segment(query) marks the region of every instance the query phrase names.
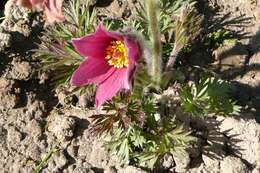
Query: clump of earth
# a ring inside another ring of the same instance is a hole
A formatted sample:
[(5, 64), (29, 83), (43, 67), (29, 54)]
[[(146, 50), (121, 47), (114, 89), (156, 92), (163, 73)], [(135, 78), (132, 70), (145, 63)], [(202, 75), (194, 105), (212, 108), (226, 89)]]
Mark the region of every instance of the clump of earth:
[[(143, 173), (149, 172), (133, 166), (121, 165), (116, 156), (111, 154), (103, 148), (104, 138), (95, 136), (90, 133), (89, 126), (91, 122), (90, 116), (96, 113), (95, 109), (89, 106), (84, 95), (70, 95), (66, 88), (53, 91), (48, 83), (49, 75), (39, 70), (41, 66), (33, 51), (40, 42), (40, 33), (45, 29), (40, 15), (28, 16), (25, 9), (17, 7), (7, 2), (4, 13), (6, 18), (0, 25), (0, 126), (0, 173), (25, 173), (32, 172), (41, 159), (51, 150), (56, 150), (41, 171), (45, 173), (61, 172), (66, 173)], [(260, 173), (260, 126), (259, 122), (260, 81), (260, 2), (252, 0), (216, 0), (212, 1), (200, 0), (196, 6), (204, 17), (205, 27), (210, 27), (215, 20), (220, 27), (225, 27), (240, 34), (239, 39), (232, 45), (222, 46), (210, 52), (198, 51), (191, 57), (195, 62), (199, 58), (212, 58), (215, 67), (220, 76), (231, 81), (237, 88), (236, 96), (240, 104), (248, 108), (236, 117), (215, 117), (203, 119), (190, 117), (186, 120), (195, 131), (198, 143), (181, 158), (175, 157), (171, 154), (165, 156), (159, 172), (196, 173), (200, 172), (207, 173)], [(121, 1), (122, 0), (104, 1), (97, 0), (91, 2), (111, 17), (126, 18), (134, 14), (133, 8), (137, 2), (133, 0)], [(235, 25), (230, 21), (242, 16), (243, 20)], [(58, 150), (54, 147), (59, 145)], [(224, 22), (228, 20), (230, 24)], [(226, 18), (222, 17), (228, 14)]]

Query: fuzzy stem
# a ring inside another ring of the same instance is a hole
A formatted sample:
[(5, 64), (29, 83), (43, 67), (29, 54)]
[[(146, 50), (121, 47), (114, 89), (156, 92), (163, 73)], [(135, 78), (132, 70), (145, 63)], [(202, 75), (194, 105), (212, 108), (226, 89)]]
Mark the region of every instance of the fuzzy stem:
[(182, 48), (184, 46), (178, 46), (176, 42), (175, 45), (169, 57), (169, 59), (166, 66), (166, 71), (170, 71), (171, 69), (175, 63), (176, 59), (178, 55), (178, 54)]
[(146, 4), (148, 16), (150, 33), (151, 33), (152, 49), (152, 78), (155, 85), (155, 86), (159, 87), (161, 79), (161, 43), (159, 27), (158, 16), (158, 7), (157, 0), (146, 0)]

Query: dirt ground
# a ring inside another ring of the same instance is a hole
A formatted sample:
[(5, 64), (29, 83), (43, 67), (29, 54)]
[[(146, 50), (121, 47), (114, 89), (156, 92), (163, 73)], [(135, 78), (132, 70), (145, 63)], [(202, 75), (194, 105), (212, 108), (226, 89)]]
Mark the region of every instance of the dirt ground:
[[(0, 24), (0, 173), (30, 173), (43, 157), (51, 150), (56, 150), (55, 146), (60, 145), (41, 172), (46, 173), (143, 173), (149, 172), (132, 166), (122, 166), (114, 155), (109, 154), (103, 147), (104, 139), (93, 136), (89, 133), (90, 116), (95, 114), (95, 109), (89, 106), (84, 95), (70, 95), (66, 89), (51, 90), (48, 81), (52, 76), (41, 71), (39, 62), (35, 57), (33, 51), (40, 42), (39, 38), (43, 25), (40, 14), (29, 18), (26, 14), (24, 9), (15, 7), (8, 3), (5, 7), (5, 13), (6, 19)], [(198, 144), (181, 159), (176, 158), (171, 155), (165, 157), (160, 172), (197, 173), (260, 173), (260, 45), (260, 0), (200, 0), (197, 5), (198, 10), (204, 17), (204, 33), (224, 28), (236, 33), (237, 39), (235, 43), (214, 49), (207, 49), (202, 45), (189, 59), (191, 63), (201, 64), (200, 58), (211, 59), (207, 65), (213, 68), (216, 73), (224, 79), (230, 80), (237, 88), (235, 96), (238, 100), (240, 105), (246, 107), (239, 117), (225, 117), (209, 118), (204, 120), (190, 118), (189, 120), (192, 128), (196, 129), (196, 136), (198, 136)], [(135, 0), (114, 0), (103, 2), (98, 0), (91, 3), (105, 9), (111, 16), (116, 17), (126, 18), (134, 13), (132, 9), (136, 2)]]

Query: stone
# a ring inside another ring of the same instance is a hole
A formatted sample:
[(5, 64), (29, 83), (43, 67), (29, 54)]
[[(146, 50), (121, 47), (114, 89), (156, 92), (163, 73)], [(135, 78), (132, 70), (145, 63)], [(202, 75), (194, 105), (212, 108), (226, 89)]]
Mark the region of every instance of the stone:
[(165, 170), (172, 168), (174, 166), (175, 166), (174, 158), (173, 158), (172, 154), (167, 153), (167, 154), (164, 155), (163, 159), (162, 168)]
[(0, 32), (0, 52), (5, 50), (7, 48), (11, 46), (11, 38), (12, 40), (11, 34), (7, 33)]
[[(60, 104), (65, 105), (73, 105), (75, 106), (78, 101), (78, 98), (75, 96), (77, 95), (71, 94), (72, 93), (68, 91), (70, 89), (68, 88), (59, 87), (61, 88), (57, 88), (56, 91), (57, 96)], [(69, 89), (67, 90), (65, 89)]]
[(176, 165), (175, 167), (175, 171), (178, 172), (186, 172), (188, 168), (191, 161), (189, 154), (186, 152), (184, 152), (180, 155), (178, 155), (174, 156), (174, 161)]
[(5, 17), (9, 20), (11, 19), (12, 20), (16, 20), (14, 21), (28, 17), (27, 11), (29, 11), (25, 8), (14, 5), (11, 1), (7, 1), (7, 3), (5, 5), (5, 9), (4, 13)]
[(110, 167), (103, 172), (105, 173), (117, 173), (117, 169), (114, 167)]
[(19, 97), (16, 96), (18, 95), (10, 94), (11, 93), (0, 92), (0, 99), (1, 101), (0, 110), (9, 110), (15, 107), (19, 101)]
[[(7, 132), (7, 131), (1, 124), (0, 127), (0, 144), (3, 144), (6, 142)], [(0, 145), (0, 146), (1, 146), (2, 145)]]
[(257, 168), (253, 169), (252, 173), (259, 173), (260, 172), (260, 168)]
[(80, 167), (78, 167), (74, 169), (73, 172), (76, 173), (94, 173), (96, 172), (89, 168)]
[(231, 156), (227, 156), (229, 157), (225, 157), (220, 163), (220, 172), (223, 173), (250, 173), (250, 171), (244, 163), (239, 158)]
[(26, 126), (26, 130), (27, 134), (36, 139), (39, 139), (42, 135), (42, 129), (40, 123), (39, 123), (34, 119), (30, 121)]
[(16, 60), (15, 59), (12, 63), (13, 67), (11, 73), (11, 75), (12, 79), (23, 80), (29, 80), (31, 76), (33, 73), (33, 71), (31, 65), (30, 66), (29, 62), (24, 62), (26, 61), (20, 62)]
[(96, 167), (103, 167), (108, 164), (109, 160), (103, 158), (108, 158), (109, 156), (108, 150), (107, 152), (103, 147), (104, 143), (101, 141), (94, 141), (92, 149), (92, 153), (91, 151), (89, 159), (91, 160), (90, 163), (91, 164)]
[(33, 118), (37, 120), (42, 120), (42, 119), (44, 116), (46, 112), (46, 103), (37, 99), (36, 100), (36, 95), (30, 92), (28, 93), (27, 94), (27, 106), (26, 104), (27, 109), (26, 114), (31, 117), (31, 119)]
[(227, 135), (230, 139), (229, 140), (231, 144), (231, 148), (235, 154), (239, 155), (242, 159), (246, 160), (249, 163), (254, 166), (259, 166), (260, 164), (260, 124), (257, 123), (255, 119), (249, 117), (244, 119), (242, 118), (237, 118), (237, 119), (230, 117), (222, 118), (224, 117), (218, 117), (218, 120), (223, 122), (219, 125), (220, 131), (221, 131)]
[(259, 52), (255, 54), (250, 58), (249, 62), (249, 65), (260, 65), (260, 52)]
[(93, 106), (93, 100), (92, 100), (90, 95), (88, 94), (82, 94), (79, 96), (78, 105), (83, 108), (87, 108), (91, 106)]
[[(248, 85), (255, 88), (259, 86), (260, 84), (260, 74), (259, 70), (255, 70), (253, 69), (257, 69), (260, 64), (260, 52), (256, 53), (250, 57), (248, 67), (247, 67), (244, 75), (242, 76), (237, 76), (236, 81), (237, 81), (243, 84)], [(255, 95), (254, 93), (253, 95)]]
[(74, 118), (73, 117), (69, 117), (67, 116), (63, 117), (63, 115), (56, 115), (51, 121), (48, 127), (48, 130), (54, 134), (60, 142), (61, 141), (68, 141), (72, 138), (74, 134), (74, 130), (76, 125), (76, 122)]
[[(245, 63), (247, 57), (249, 53), (246, 47), (240, 44), (235, 44), (235, 45), (219, 47), (218, 49), (214, 51), (215, 58), (219, 63), (220, 71), (223, 72), (227, 71), (229, 70), (231, 72), (236, 72), (235, 68), (241, 68)], [(231, 70), (235, 69), (234, 70), (234, 71)], [(230, 75), (229, 73), (228, 75)]]
[(63, 168), (68, 162), (68, 161), (65, 155), (64, 156), (64, 151), (62, 150), (57, 152), (53, 155), (53, 159), (55, 163), (55, 169), (58, 170), (61, 168)]
[(8, 128), (7, 137), (7, 144), (10, 144), (10, 146), (14, 146), (18, 143), (20, 143), (22, 139), (22, 135), (15, 127), (11, 126)]
[(117, 170), (119, 171), (116, 173), (149, 173), (145, 171), (139, 168), (138, 168), (131, 166), (126, 166)]
[(0, 110), (8, 110), (14, 108), (18, 103), (20, 99), (19, 95), (19, 90), (17, 89), (18, 87), (15, 81), (6, 79), (4, 78), (0, 78), (0, 98), (1, 102), (0, 106)]
[(41, 150), (37, 144), (33, 142), (31, 142), (28, 147), (27, 146), (26, 152), (25, 154), (27, 158), (30, 158), (36, 161), (42, 160), (41, 159)]

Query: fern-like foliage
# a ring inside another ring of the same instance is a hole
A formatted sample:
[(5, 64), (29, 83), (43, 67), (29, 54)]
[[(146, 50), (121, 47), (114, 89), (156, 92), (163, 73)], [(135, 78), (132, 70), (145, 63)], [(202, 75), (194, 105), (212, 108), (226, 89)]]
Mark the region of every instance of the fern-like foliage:
[[(173, 15), (170, 15), (170, 13), (167, 13), (166, 18), (170, 17), (173, 22), (172, 27), (167, 27), (167, 35), (165, 35), (165, 42), (163, 47), (164, 53), (164, 59), (165, 57), (167, 61), (168, 59), (166, 70), (170, 70), (175, 63), (177, 57), (179, 53), (180, 52), (186, 47), (194, 42), (198, 36), (199, 35), (202, 21), (202, 16), (200, 16), (194, 6), (196, 2), (192, 1), (189, 2), (185, 1), (186, 2), (181, 1), (177, 1), (175, 5), (176, 7), (172, 9), (174, 10), (178, 9), (177, 12), (173, 13)], [(168, 26), (168, 23), (164, 25)], [(173, 10), (169, 10), (170, 12)], [(166, 20), (167, 21), (171, 19)]]
[(93, 120), (93, 125), (91, 131), (95, 134), (101, 134), (105, 132), (111, 132), (115, 127), (121, 129), (128, 129), (129, 125), (133, 124), (134, 123), (140, 126), (143, 126), (145, 118), (145, 114), (144, 113), (141, 109), (141, 105), (140, 101), (136, 99), (132, 99), (129, 95), (124, 93), (120, 93), (117, 97), (115, 97), (104, 105), (103, 108), (104, 113), (99, 114), (91, 116)]
[(184, 111), (191, 113), (193, 115), (199, 116), (208, 115), (206, 116), (215, 115), (223, 115), (223, 116), (227, 115), (238, 114), (240, 110), (240, 106), (236, 105), (236, 102), (233, 101), (230, 97), (230, 96), (232, 89), (231, 85), (226, 82), (223, 81), (215, 78), (203, 78), (197, 82), (187, 86), (182, 87), (180, 91), (180, 96), (182, 101), (182, 105), (184, 109)]
[(145, 138), (142, 134), (142, 130), (139, 129), (139, 127), (131, 125), (125, 130), (119, 128), (114, 130), (113, 134), (109, 140), (106, 145), (106, 148), (111, 151), (111, 153), (115, 154), (121, 159), (121, 163), (125, 164), (129, 164), (131, 160), (132, 162), (134, 158), (133, 152), (134, 154), (135, 150), (142, 149), (147, 142)]
[(138, 162), (139, 166), (146, 167), (152, 169), (159, 166), (159, 164), (166, 153), (174, 153), (176, 156), (181, 157), (184, 151), (188, 148), (191, 143), (195, 141), (195, 137), (194, 139), (190, 134), (190, 132), (185, 131), (181, 125), (179, 125), (172, 119), (167, 118), (163, 122), (162, 126), (152, 133), (147, 133), (144, 135), (146, 138), (147, 142), (146, 142), (142, 152), (137, 152), (136, 151), (135, 156)]
[[(102, 112), (91, 117), (93, 119), (91, 129), (92, 133), (98, 135), (105, 134), (111, 137), (105, 146), (112, 152), (116, 154), (126, 164), (132, 163), (139, 166), (147, 167), (153, 169), (158, 166), (165, 154), (170, 153), (181, 154), (194, 140), (189, 131), (184, 130), (183, 126), (170, 115), (163, 117), (155, 118), (159, 111), (157, 107), (161, 103), (157, 103), (153, 96), (153, 90), (158, 93), (163, 89), (167, 87), (171, 80), (172, 73), (168, 71), (164, 75), (160, 88), (151, 88), (151, 78), (148, 73), (149, 67), (146, 63), (138, 64), (133, 83), (133, 93), (120, 93), (110, 101), (104, 104)], [(44, 64), (43, 70), (53, 70), (53, 82), (59, 85), (64, 84), (69, 81), (71, 76), (74, 71), (84, 59), (74, 50), (71, 40), (94, 32), (96, 26), (99, 20), (95, 8), (90, 13), (88, 4), (80, 1), (70, 1), (68, 5), (65, 9), (66, 22), (48, 28), (45, 34), (45, 38), (39, 48), (36, 52)], [(196, 33), (201, 19), (194, 10), (194, 4), (192, 0), (161, 0), (160, 3), (160, 28), (163, 40), (163, 57), (166, 61), (170, 58), (175, 59), (179, 51), (196, 37)], [(222, 81), (212, 78), (205, 78), (196, 83), (181, 88), (180, 93), (181, 101), (184, 111), (189, 112), (193, 115), (208, 115), (217, 114), (225, 115), (234, 114), (239, 111), (239, 107), (229, 97), (230, 88), (228, 84)], [(149, 46), (149, 32), (144, 5), (140, 2), (136, 10), (138, 14), (135, 19), (129, 20), (113, 19), (105, 18), (103, 21), (107, 27), (113, 30), (117, 30), (126, 26), (130, 26), (143, 33), (147, 40)], [(90, 97), (93, 94), (94, 86), (91, 86), (80, 89), (85, 93), (91, 90)]]
[(209, 34), (208, 33), (209, 44), (214, 48), (215, 48), (227, 45), (234, 44), (236, 41), (235, 35), (230, 31), (224, 29), (220, 29), (216, 31)]
[(169, 153), (173, 153), (180, 158), (183, 153), (189, 146), (194, 141), (194, 137), (190, 136), (190, 132), (185, 131), (182, 126), (176, 125), (175, 121), (166, 118), (164, 122), (162, 126), (156, 125), (160, 127), (155, 131), (148, 131), (143, 129), (138, 126), (131, 126), (126, 130), (120, 129), (116, 129), (106, 145), (107, 148), (113, 153), (117, 155), (121, 159), (122, 163), (127, 164), (132, 163), (142, 167), (153, 169), (158, 166), (165, 154)]
[(73, 38), (77, 38), (93, 32), (95, 28), (97, 21), (95, 9), (90, 13), (88, 3), (80, 3), (80, 1), (69, 1), (68, 5), (64, 9), (66, 19), (64, 23), (60, 23), (54, 26), (49, 27), (44, 34), (43, 40), (38, 49), (35, 51), (40, 60), (43, 62), (43, 70), (53, 70), (54, 76), (50, 81), (57, 86), (68, 82), (72, 74), (79, 65), (84, 59), (74, 49), (71, 41)]
[(141, 105), (138, 106), (145, 115), (145, 119), (144, 124), (140, 126), (136, 121), (129, 121), (127, 128), (115, 128), (112, 132), (106, 146), (111, 152), (117, 155), (121, 159), (122, 163), (127, 164), (131, 163), (135, 165), (152, 169), (159, 166), (160, 162), (166, 153), (174, 153), (177, 155), (181, 156), (181, 153), (188, 148), (190, 143), (194, 141), (194, 138), (190, 134), (190, 133), (183, 129), (183, 127), (177, 123), (173, 117), (165, 117), (160, 120), (156, 120), (155, 115), (157, 112), (157, 108), (155, 100), (151, 98), (146, 98), (141, 101)]
[(184, 7), (185, 9), (187, 5), (191, 7), (193, 7), (195, 3), (194, 0), (161, 0), (160, 3), (161, 15), (160, 13), (161, 28), (161, 32), (164, 33), (165, 33), (172, 29), (175, 29), (176, 26), (178, 21), (174, 20), (184, 14), (181, 14)]
[[(177, 56), (182, 49), (192, 43), (198, 36), (201, 30), (202, 16), (200, 16), (194, 7), (196, 3), (194, 0), (160, 0), (159, 3), (160, 14), (159, 17), (160, 29), (162, 41), (162, 56), (164, 64), (170, 64), (166, 66), (172, 67), (174, 63)], [(119, 22), (117, 18), (115, 20), (118, 26), (124, 27), (125, 26), (134, 28), (137, 31), (141, 32), (149, 43), (150, 33), (149, 29), (148, 24), (147, 14), (144, 1), (140, 1), (136, 7), (135, 11), (138, 13), (129, 20), (123, 20)], [(168, 63), (167, 61), (173, 61)]]
[[(194, 0), (160, 0), (159, 6), (160, 10), (160, 15), (159, 19), (160, 23), (160, 30), (162, 34), (166, 34), (169, 30), (174, 29), (175, 29), (176, 25), (176, 21), (174, 17), (175, 16), (180, 16), (181, 10), (185, 4), (189, 4), (189, 6), (193, 6), (194, 4)], [(133, 20), (124, 22), (124, 25), (128, 25), (133, 27), (148, 37), (149, 36), (148, 25), (147, 13), (144, 6), (145, 6), (143, 2), (139, 2), (136, 6), (137, 15), (135, 16)]]

